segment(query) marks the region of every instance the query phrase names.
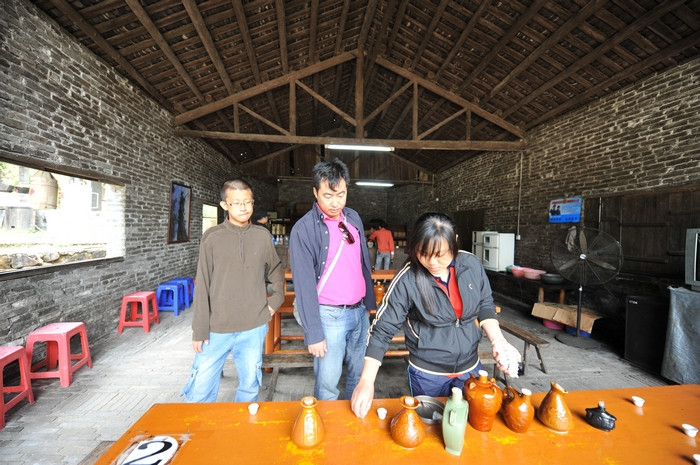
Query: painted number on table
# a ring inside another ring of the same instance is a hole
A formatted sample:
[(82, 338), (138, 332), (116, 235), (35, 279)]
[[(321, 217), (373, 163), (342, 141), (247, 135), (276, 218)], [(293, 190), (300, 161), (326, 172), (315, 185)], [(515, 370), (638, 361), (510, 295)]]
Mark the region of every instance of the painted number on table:
[(127, 457), (122, 461), (118, 462), (118, 465), (164, 465), (168, 463), (175, 454), (178, 448), (178, 441), (172, 437), (168, 436), (156, 436), (139, 442)]

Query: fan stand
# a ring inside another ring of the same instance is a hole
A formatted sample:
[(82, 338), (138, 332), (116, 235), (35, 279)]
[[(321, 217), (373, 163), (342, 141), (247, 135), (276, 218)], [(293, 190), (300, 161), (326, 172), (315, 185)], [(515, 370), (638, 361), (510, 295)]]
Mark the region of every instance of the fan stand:
[(577, 311), (576, 334), (575, 336), (565, 332), (557, 335), (555, 337), (558, 341), (570, 346), (582, 349), (594, 349), (600, 346), (598, 342), (580, 335), (582, 307), (582, 300), (583, 284), (580, 282), (579, 290), (579, 294)]

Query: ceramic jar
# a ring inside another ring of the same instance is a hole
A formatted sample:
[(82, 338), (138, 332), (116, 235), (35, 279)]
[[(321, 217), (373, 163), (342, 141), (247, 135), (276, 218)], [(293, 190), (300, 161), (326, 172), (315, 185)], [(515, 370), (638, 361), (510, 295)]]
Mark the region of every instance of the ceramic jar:
[(535, 411), (531, 401), (531, 391), (523, 387), (520, 394), (511, 385), (504, 388), (504, 395), (502, 413), (505, 422), (509, 429), (517, 433), (526, 433), (534, 418)]
[(568, 392), (555, 382), (551, 382), (551, 388), (540, 405), (537, 410), (537, 418), (547, 427), (557, 432), (568, 432), (574, 428), (573, 417), (565, 401), (564, 397)]
[(323, 421), (316, 409), (317, 401), (313, 396), (306, 396), (301, 399), (301, 409), (292, 428), (291, 437), (294, 443), (301, 448), (313, 448), (323, 441), (325, 434), (325, 429)]
[(462, 391), (458, 387), (453, 387), (451, 391), (451, 395), (446, 402), (443, 414), (442, 425), (442, 433), (446, 451), (451, 454), (459, 456), (462, 452), (469, 408), (467, 401), (463, 399)]
[(375, 299), (377, 303), (377, 305), (379, 305), (385, 293), (385, 287), (382, 281), (377, 281), (374, 286), (374, 291)]
[(479, 370), (479, 377), (477, 378), (471, 375), (470, 379), (465, 382), (465, 397), (469, 405), (468, 421), (471, 426), (479, 431), (486, 432), (490, 431), (493, 425), (493, 421), (501, 406), (502, 402), (502, 392), (496, 383), (495, 379), (488, 380), (488, 373), (484, 370)]
[(410, 396), (404, 396), (400, 398), (402, 408), (392, 419), (390, 423), (390, 431), (392, 439), (398, 444), (406, 448), (415, 448), (425, 439), (425, 432), (423, 424), (416, 410), (418, 403), (416, 399)]
[(615, 423), (617, 419), (615, 416), (606, 411), (604, 401), (599, 401), (598, 407), (594, 408), (586, 408), (586, 421), (592, 426), (598, 429), (608, 432), (615, 428)]

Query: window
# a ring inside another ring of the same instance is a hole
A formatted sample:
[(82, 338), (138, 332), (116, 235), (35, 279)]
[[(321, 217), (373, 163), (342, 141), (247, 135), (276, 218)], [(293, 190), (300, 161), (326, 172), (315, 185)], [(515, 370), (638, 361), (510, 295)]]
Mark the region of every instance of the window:
[(125, 190), (124, 186), (29, 167), (0, 161), (0, 274), (48, 267), (78, 262), (119, 257), (124, 255), (125, 247), (124, 218)]
[(218, 224), (218, 207), (214, 205), (207, 204), (203, 204), (202, 211), (202, 234), (209, 228)]

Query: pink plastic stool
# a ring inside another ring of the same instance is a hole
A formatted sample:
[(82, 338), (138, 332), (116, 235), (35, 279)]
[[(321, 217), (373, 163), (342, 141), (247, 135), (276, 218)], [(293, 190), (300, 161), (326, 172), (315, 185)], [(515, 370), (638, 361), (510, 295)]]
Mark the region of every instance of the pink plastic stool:
[[(26, 398), (30, 404), (35, 402), (29, 374), (29, 368), (25, 348), (21, 346), (2, 346), (0, 349), (0, 395), (0, 429), (4, 428), (5, 424), (5, 413), (21, 401)], [(16, 361), (19, 363), (20, 380), (19, 385), (13, 386), (4, 386), (2, 374), (6, 366)], [(9, 400), (5, 402), (5, 394), (17, 394)]]
[[(33, 379), (58, 377), (62, 388), (68, 387), (72, 381), (72, 374), (79, 368), (86, 364), (92, 368), (92, 362), (89, 349), (86, 328), (83, 322), (66, 322), (64, 323), (53, 323), (32, 332), (28, 335), (26, 344), (27, 358), (30, 368), (30, 378)], [(35, 364), (31, 363), (34, 350), (34, 345), (39, 342), (46, 342), (46, 357)], [(72, 336), (80, 335), (82, 351), (78, 354), (72, 354), (70, 344)], [(44, 367), (47, 371), (37, 371)]]
[(159, 323), (158, 306), (156, 298), (156, 293), (152, 291), (147, 291), (143, 292), (137, 292), (129, 294), (123, 297), (120, 316), (120, 321), (118, 327), (118, 333), (121, 334), (125, 326), (142, 326), (144, 332), (150, 332), (150, 324), (155, 323)]

